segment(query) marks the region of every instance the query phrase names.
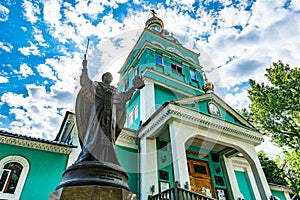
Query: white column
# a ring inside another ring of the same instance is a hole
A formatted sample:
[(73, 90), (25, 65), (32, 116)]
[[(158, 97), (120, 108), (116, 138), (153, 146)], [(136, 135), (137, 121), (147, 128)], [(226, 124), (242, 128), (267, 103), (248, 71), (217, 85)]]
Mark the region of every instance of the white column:
[(172, 155), (174, 175), (174, 179), (180, 183), (181, 187), (185, 187), (184, 186), (188, 181), (188, 185), (190, 189), (190, 184), (189, 175), (188, 171), (186, 154), (185, 143), (186, 139), (185, 134), (180, 134), (180, 124), (176, 122), (173, 121), (170, 125), (169, 123), (169, 128), (171, 143)]
[(153, 83), (149, 81), (145, 80), (145, 86), (144, 88), (140, 90), (140, 120), (142, 120), (144, 122), (154, 113), (155, 109), (155, 100), (154, 87), (154, 83)]
[[(268, 184), (267, 180), (265, 176), (262, 168), (258, 157), (256, 151), (254, 147), (250, 149), (246, 149), (248, 150), (247, 152), (250, 157), (251, 155), (252, 161), (255, 163), (250, 162), (250, 165), (257, 185), (260, 192), (258, 193), (265, 193), (265, 194), (268, 199), (272, 194)], [(265, 197), (262, 197), (263, 200)], [(262, 184), (261, 186), (259, 185)], [(259, 183), (260, 182), (262, 183)]]
[(228, 176), (228, 179), (230, 183), (231, 189), (233, 196), (234, 199), (238, 199), (240, 196), (240, 192), (237, 180), (234, 172), (234, 168), (232, 162), (232, 160), (231, 159), (226, 157), (227, 156), (223, 156), (224, 162)]
[(157, 156), (156, 139), (153, 139), (141, 138), (140, 143), (140, 150), (141, 148), (140, 155), (140, 171), (141, 181), (140, 185), (141, 191), (141, 200), (147, 200), (148, 196), (148, 195), (152, 195), (150, 189), (153, 184), (155, 189), (154, 194), (158, 193), (158, 182), (157, 161)]

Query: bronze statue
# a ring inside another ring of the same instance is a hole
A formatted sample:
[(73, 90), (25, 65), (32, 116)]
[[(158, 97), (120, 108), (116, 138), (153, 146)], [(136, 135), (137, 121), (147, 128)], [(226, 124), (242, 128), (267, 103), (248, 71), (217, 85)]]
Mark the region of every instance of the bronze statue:
[(98, 161), (113, 163), (119, 165), (114, 146), (115, 142), (124, 126), (126, 119), (126, 103), (132, 96), (135, 90), (144, 87), (144, 83), (141, 77), (136, 77), (133, 81), (133, 86), (129, 91), (122, 92), (110, 85), (113, 77), (109, 72), (104, 73), (102, 77), (102, 82), (91, 81), (87, 72), (87, 61), (85, 58), (82, 63), (83, 68), (80, 78), (80, 84), (82, 88), (77, 95), (75, 111), (76, 109), (76, 118), (77, 128), (81, 144), (82, 150), (76, 162), (97, 160)]
[(82, 63), (83, 68), (80, 78), (80, 82), (81, 88), (77, 96), (75, 108), (76, 113), (76, 122), (80, 143), (82, 149), (75, 163), (73, 164), (64, 171), (61, 183), (57, 186), (57, 190), (64, 187), (89, 185), (108, 186), (129, 190), (128, 185), (128, 176), (124, 169), (119, 164), (115, 150), (115, 142), (124, 126), (126, 119), (126, 103), (132, 96), (136, 89), (140, 89), (144, 87), (144, 82), (140, 76), (135, 77), (133, 81), (133, 87), (127, 91), (123, 92), (110, 85), (112, 81), (112, 75), (108, 72), (104, 73), (102, 77), (102, 82), (92, 81), (88, 76), (86, 54)]

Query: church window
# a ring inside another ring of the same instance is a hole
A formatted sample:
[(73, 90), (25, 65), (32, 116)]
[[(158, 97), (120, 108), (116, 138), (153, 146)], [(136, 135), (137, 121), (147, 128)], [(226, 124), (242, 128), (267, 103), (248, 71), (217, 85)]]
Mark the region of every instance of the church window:
[(183, 74), (182, 65), (181, 67), (178, 63), (172, 62), (171, 65), (172, 70), (180, 74)]
[(197, 81), (197, 75), (195, 70), (190, 70), (190, 74), (191, 80), (196, 81)]
[(162, 67), (163, 63), (163, 60), (162, 56), (158, 55), (156, 55), (155, 60), (156, 60), (156, 64), (159, 65), (161, 65)]
[(15, 162), (12, 162), (8, 163), (4, 166), (0, 180), (0, 189), (2, 193), (9, 193), (13, 194), (15, 191), (20, 175), (22, 171), (23, 167), (20, 163)]
[(138, 104), (136, 104), (132, 110), (128, 113), (127, 124), (128, 127), (131, 126), (131, 125), (134, 121), (138, 119)]
[(8, 156), (0, 160), (0, 199), (19, 199), (29, 170), (29, 164), (27, 160), (20, 156), (14, 155), (12, 156)]

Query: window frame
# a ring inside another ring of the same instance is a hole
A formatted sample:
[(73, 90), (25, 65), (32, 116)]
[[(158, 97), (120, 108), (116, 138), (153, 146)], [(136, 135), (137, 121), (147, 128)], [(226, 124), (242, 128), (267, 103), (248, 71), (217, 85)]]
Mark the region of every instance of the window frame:
[(192, 81), (198, 81), (198, 79), (197, 74), (195, 70), (190, 69), (190, 77)]
[(181, 75), (183, 75), (183, 67), (178, 63), (174, 61), (171, 62), (171, 67), (172, 71), (177, 73)]
[[(163, 60), (163, 56), (158, 54), (155, 54), (155, 63), (156, 65), (163, 66), (163, 62), (164, 64)], [(159, 57), (161, 61), (161, 63), (156, 62), (158, 61), (157, 58)]]
[(24, 185), (30, 168), (29, 163), (26, 158), (23, 157), (18, 155), (12, 155), (4, 157), (0, 161), (0, 176), (2, 176), (3, 172), (4, 170), (5, 172), (4, 166), (9, 163), (12, 162), (16, 162), (22, 165), (23, 168), (19, 177), (16, 188), (13, 194), (0, 192), (0, 199), (5, 199), (16, 200), (20, 199), (20, 198)]
[(127, 119), (127, 127), (130, 127), (138, 118), (139, 112), (138, 108), (138, 104), (137, 104), (128, 112)]

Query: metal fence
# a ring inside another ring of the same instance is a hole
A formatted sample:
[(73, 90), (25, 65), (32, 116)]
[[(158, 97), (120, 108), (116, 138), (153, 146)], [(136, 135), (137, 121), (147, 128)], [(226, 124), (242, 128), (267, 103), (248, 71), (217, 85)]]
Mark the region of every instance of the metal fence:
[(176, 183), (175, 186), (158, 194), (148, 196), (148, 200), (216, 200), (212, 198), (211, 198), (195, 192), (182, 188), (178, 187), (178, 186)]

